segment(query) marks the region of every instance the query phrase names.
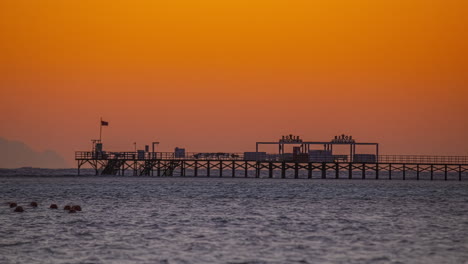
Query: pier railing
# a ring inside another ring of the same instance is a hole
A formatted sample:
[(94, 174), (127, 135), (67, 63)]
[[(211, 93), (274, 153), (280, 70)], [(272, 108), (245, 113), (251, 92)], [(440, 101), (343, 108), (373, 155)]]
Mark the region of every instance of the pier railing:
[(421, 155), (379, 155), (379, 163), (405, 163), (428, 164), (468, 164), (468, 156), (443, 156)]
[[(180, 154), (172, 152), (100, 152), (78, 151), (75, 154), (75, 160), (91, 160), (95, 159), (100, 160), (244, 160), (244, 153), (229, 153), (215, 152), (211, 153), (191, 152), (187, 152), (184, 154)], [(383, 163), (428, 164), (468, 164), (468, 156), (442, 156), (420, 155), (379, 155), (377, 159), (354, 161), (360, 163)], [(296, 160), (294, 156), (289, 155), (267, 154), (263, 154), (256, 159), (248, 161), (293, 162), (325, 162), (329, 163), (338, 162), (352, 162), (348, 155), (336, 155), (322, 160), (318, 157), (312, 157), (308, 160)]]
[(77, 151), (75, 154), (75, 159), (92, 159), (115, 160), (115, 159), (122, 160), (188, 160), (244, 160), (244, 155), (240, 153), (220, 153), (222, 152), (211, 153), (187, 152), (183, 155), (172, 152), (96, 152)]

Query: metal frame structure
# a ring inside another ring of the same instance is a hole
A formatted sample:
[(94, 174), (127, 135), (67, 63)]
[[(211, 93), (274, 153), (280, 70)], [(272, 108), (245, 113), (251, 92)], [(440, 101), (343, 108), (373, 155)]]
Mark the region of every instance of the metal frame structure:
[(356, 146), (375, 146), (375, 152), (376, 160), (379, 160), (379, 143), (358, 143), (350, 136), (343, 135), (337, 136), (332, 140), (328, 142), (316, 141), (303, 141), (297, 136), (289, 135), (287, 136), (283, 136), (279, 141), (275, 142), (256, 142), (256, 151), (258, 154), (260, 145), (278, 145), (279, 155), (284, 156), (285, 145), (300, 145), (301, 151), (303, 153), (309, 153), (311, 145), (323, 145), (324, 150), (333, 153), (333, 145), (348, 145), (350, 150), (350, 154), (349, 161), (352, 162), (356, 153)]

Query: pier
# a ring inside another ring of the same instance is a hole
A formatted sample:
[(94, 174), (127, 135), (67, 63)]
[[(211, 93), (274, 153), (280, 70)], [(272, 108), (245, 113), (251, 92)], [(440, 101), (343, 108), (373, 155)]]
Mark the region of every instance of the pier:
[[(183, 149), (176, 148), (176, 152), (154, 152), (154, 144), (151, 153), (148, 147), (144, 150), (129, 152), (109, 152), (101, 150), (102, 144), (90, 151), (76, 151), (75, 156), (79, 176), (81, 167), (88, 165), (95, 170), (96, 175), (126, 175), (164, 177), (198, 177), (269, 178), (320, 179), (365, 179), (432, 180), (457, 181), (468, 180), (468, 156), (393, 155), (380, 155), (378, 143), (357, 143), (351, 137), (336, 138), (329, 142), (302, 141), (297, 137), (284, 137), (277, 142), (257, 142), (255, 152), (233, 153), (223, 153), (187, 152)], [(278, 154), (270, 154), (259, 151), (259, 147), (266, 144), (278, 144)], [(336, 145), (347, 145), (349, 149), (349, 155), (335, 155), (332, 147)], [(356, 147), (363, 145), (375, 147), (375, 152), (371, 154), (356, 154)], [(285, 152), (285, 145), (294, 145), (292, 154)], [(310, 146), (323, 145), (323, 150), (311, 150)]]

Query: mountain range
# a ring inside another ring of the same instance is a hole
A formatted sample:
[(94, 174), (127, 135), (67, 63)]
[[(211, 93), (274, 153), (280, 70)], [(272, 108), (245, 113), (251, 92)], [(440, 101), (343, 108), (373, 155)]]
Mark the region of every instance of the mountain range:
[(68, 168), (69, 166), (62, 156), (52, 150), (48, 150), (41, 152), (34, 151), (33, 149), (24, 143), (19, 141), (11, 141), (4, 138), (0, 138), (0, 168), (14, 168), (27, 167), (50, 168)]

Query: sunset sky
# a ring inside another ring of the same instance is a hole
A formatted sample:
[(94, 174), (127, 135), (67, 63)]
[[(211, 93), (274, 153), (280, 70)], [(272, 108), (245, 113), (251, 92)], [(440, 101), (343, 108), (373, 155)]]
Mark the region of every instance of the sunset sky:
[(99, 138), (99, 117), (109, 122), (102, 133), (106, 150), (132, 150), (135, 140), (139, 148), (156, 140), (161, 142), (160, 151), (172, 151), (175, 146), (184, 147), (189, 151), (254, 151), (256, 141), (276, 140), (283, 134), (296, 134), (307, 140), (329, 140), (337, 134), (350, 134), (359, 141), (380, 142), (382, 154), (468, 155), (468, 0), (287, 0), (195, 0), (29, 1), (0, 1), (0, 137), (24, 142), (37, 151), (56, 150), (73, 165), (73, 151), (91, 149), (91, 139)]

